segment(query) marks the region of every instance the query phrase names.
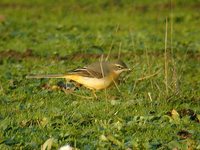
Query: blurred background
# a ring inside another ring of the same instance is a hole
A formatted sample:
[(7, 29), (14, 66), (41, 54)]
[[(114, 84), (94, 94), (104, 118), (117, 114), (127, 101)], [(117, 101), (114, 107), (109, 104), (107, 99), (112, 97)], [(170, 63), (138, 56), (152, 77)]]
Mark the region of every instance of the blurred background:
[[(198, 0), (193, 0), (189, 1), (185, 0), (159, 0), (155, 1), (151, 0), (99, 0), (95, 1), (89, 0), (67, 0), (69, 1), (60, 0), (56, 1), (52, 0), (31, 0), (27, 1), (23, 0), (12, 1), (8, 0), (1, 0), (0, 5), (0, 51), (11, 50), (24, 52), (28, 49), (32, 49), (36, 53), (40, 55), (51, 55), (57, 53), (60, 55), (65, 55), (73, 52), (100, 53), (102, 52), (107, 53), (111, 46), (113, 51), (117, 51), (120, 44), (123, 51), (142, 51), (146, 48), (152, 51), (164, 50), (165, 26), (166, 16), (169, 20), (169, 27), (170, 28), (170, 18), (173, 22), (173, 43), (174, 50), (185, 51), (186, 49), (190, 51), (199, 51), (199, 24), (200, 16), (198, 12), (200, 5)], [(171, 30), (169, 29), (168, 30), (169, 39)], [(170, 39), (168, 40), (170, 45)]]

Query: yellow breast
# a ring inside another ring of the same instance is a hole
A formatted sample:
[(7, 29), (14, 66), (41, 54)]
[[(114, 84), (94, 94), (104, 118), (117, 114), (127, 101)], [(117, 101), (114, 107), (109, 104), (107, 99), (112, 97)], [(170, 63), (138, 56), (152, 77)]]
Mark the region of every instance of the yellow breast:
[(103, 78), (98, 79), (100, 78), (98, 78), (84, 77), (76, 75), (68, 75), (67, 74), (66, 79), (72, 80), (80, 84), (81, 84), (86, 87), (90, 89), (92, 89), (99, 90), (104, 89), (110, 86), (113, 82), (113, 80), (117, 77), (113, 76), (107, 76)]

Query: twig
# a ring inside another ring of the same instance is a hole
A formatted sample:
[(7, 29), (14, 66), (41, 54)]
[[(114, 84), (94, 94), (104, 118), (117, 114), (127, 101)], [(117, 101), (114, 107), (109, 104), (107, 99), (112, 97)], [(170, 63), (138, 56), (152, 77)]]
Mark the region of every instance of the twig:
[(171, 33), (171, 36), (170, 34), (171, 38), (171, 44), (170, 42), (171, 50), (172, 61), (173, 69), (173, 73), (172, 76), (173, 74), (172, 78), (173, 90), (176, 91), (178, 90), (178, 84), (177, 86), (178, 81), (177, 83), (178, 79), (177, 78), (177, 73), (176, 64), (174, 58), (173, 43), (173, 15), (172, 4), (172, 0), (171, 1), (171, 5), (170, 20), (170, 27), (171, 31), (170, 29)]
[[(105, 60), (105, 61), (109, 61), (108, 60), (110, 56), (111, 52), (114, 42), (113, 38), (111, 44), (111, 45), (107, 56)], [(119, 23), (116, 28), (115, 33), (117, 33), (119, 29)]]
[(109, 61), (108, 60), (110, 56), (111, 51), (113, 46), (114, 40), (112, 40), (110, 48), (107, 56), (105, 60), (105, 61)]
[(100, 67), (103, 79), (105, 77), (104, 74), (102, 63), (103, 61), (103, 55), (101, 55), (100, 63)]
[(122, 42), (120, 42), (119, 45), (118, 58), (119, 59), (120, 59), (121, 51)]
[(117, 85), (117, 84), (113, 78), (113, 82), (118, 91), (118, 92), (122, 93), (121, 92), (118, 86)]
[(155, 76), (158, 74), (160, 74), (158, 73), (162, 70), (158, 70), (156, 73), (143, 77), (140, 78), (135, 81), (141, 81), (146, 80)]
[(168, 23), (167, 19), (169, 18), (166, 18), (166, 25), (165, 40), (165, 47), (164, 58), (165, 60), (164, 65), (164, 69), (165, 83), (166, 94), (168, 95), (168, 61), (167, 58), (168, 60), (167, 55), (167, 36), (168, 30), (167, 32), (168, 27)]
[(149, 93), (148, 91), (148, 95), (151, 102), (153, 101), (151, 95), (150, 91)]

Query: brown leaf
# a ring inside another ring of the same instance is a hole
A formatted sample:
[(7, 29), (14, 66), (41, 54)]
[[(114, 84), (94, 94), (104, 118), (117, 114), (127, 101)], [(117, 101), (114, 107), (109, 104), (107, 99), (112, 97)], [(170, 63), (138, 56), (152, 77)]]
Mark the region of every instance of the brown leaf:
[(180, 115), (180, 117), (189, 116), (190, 116), (191, 120), (194, 120), (196, 115), (194, 111), (190, 109), (180, 109), (182, 110), (178, 110), (178, 112)]
[(189, 109), (180, 109), (182, 110), (178, 110), (178, 114), (179, 113), (181, 118), (187, 116), (188, 116), (191, 118), (189, 119), (197, 122), (200, 122), (199, 120), (200, 120), (198, 117), (198, 113), (197, 115), (193, 110)]
[(6, 19), (4, 15), (0, 15), (0, 23), (5, 21)]
[(178, 132), (177, 135), (182, 139), (186, 139), (191, 137), (192, 135), (192, 134), (185, 130), (182, 130)]

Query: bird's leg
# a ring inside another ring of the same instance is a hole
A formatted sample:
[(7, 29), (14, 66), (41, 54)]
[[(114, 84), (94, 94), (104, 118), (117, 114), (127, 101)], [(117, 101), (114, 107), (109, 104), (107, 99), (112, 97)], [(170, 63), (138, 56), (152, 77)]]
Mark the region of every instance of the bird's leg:
[(74, 86), (69, 84), (70, 80), (67, 80), (66, 78), (65, 83), (63, 83), (59, 85), (62, 90), (66, 93), (70, 93), (75, 91), (76, 87)]
[(69, 87), (68, 82), (69, 84), (69, 80), (65, 79), (65, 83), (62, 84), (64, 84), (63, 88), (61, 85), (63, 92), (64, 90), (65, 94), (73, 92), (73, 91), (75, 91), (70, 88)]
[(69, 82), (66, 78), (65, 80), (65, 89), (67, 89), (67, 83)]
[(76, 88), (80, 88), (82, 85), (78, 83), (75, 82), (74, 84)]
[(98, 99), (97, 94), (96, 96), (96, 92), (93, 88), (92, 92), (95, 98)]

